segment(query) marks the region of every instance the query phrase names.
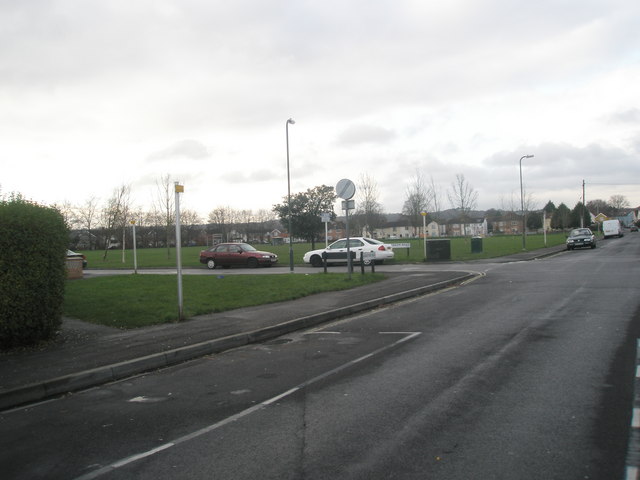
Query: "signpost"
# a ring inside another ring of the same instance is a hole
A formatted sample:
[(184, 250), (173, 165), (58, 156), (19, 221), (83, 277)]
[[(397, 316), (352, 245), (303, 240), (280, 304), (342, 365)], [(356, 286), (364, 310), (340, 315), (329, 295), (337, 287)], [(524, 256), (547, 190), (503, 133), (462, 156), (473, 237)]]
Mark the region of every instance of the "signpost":
[(422, 210), (421, 214), (423, 219), (423, 230), (424, 250), (424, 259), (426, 262), (427, 256), (427, 245), (426, 224), (426, 220), (427, 212)]
[(132, 226), (133, 245), (134, 265), (134, 274), (137, 274), (137, 251), (136, 230), (136, 221), (131, 219), (130, 223)]
[[(403, 248), (407, 250), (407, 257), (409, 257), (410, 253), (411, 244), (409, 243), (390, 243), (390, 244), (394, 250), (398, 249)], [(425, 248), (425, 259), (426, 257), (426, 246)]]
[(324, 212), (320, 214), (321, 220), (325, 225), (325, 248), (329, 247), (328, 246), (328, 222), (329, 224), (331, 218), (331, 214), (328, 212)]
[(350, 179), (341, 179), (337, 184), (335, 188), (337, 196), (343, 199), (342, 208), (346, 213), (346, 228), (347, 250), (347, 256), (349, 279), (351, 281), (352, 267), (352, 262), (350, 249), (349, 226), (349, 209), (355, 209), (355, 201), (351, 200), (355, 193), (355, 185)]
[(178, 320), (183, 321), (183, 301), (182, 278), (181, 249), (181, 230), (180, 217), (179, 194), (184, 192), (184, 187), (177, 182), (175, 182), (175, 203), (176, 237), (176, 256), (177, 268), (178, 290)]

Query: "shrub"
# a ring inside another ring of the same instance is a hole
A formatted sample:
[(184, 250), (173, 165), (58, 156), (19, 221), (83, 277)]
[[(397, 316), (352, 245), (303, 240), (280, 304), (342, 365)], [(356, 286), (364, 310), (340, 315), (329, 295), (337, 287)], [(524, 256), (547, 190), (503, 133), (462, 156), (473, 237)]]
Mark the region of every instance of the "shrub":
[(5, 349), (20, 346), (27, 346), (52, 337), (60, 327), (61, 323), (66, 277), (66, 252), (68, 241), (68, 231), (61, 214), (55, 209), (38, 205), (25, 200), (19, 196), (13, 196), (8, 199), (0, 199), (0, 348)]

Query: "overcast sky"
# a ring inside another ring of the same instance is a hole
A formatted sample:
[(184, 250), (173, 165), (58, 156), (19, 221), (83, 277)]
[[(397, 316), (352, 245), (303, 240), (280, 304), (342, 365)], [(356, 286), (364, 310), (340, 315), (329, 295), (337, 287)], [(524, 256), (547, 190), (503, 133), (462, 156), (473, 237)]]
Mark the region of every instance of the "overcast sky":
[(297, 122), (289, 127), (291, 187), (293, 194), (321, 184), (334, 186), (343, 177), (357, 182), (365, 173), (375, 180), (385, 212), (401, 212), (408, 184), (417, 171), (440, 187), (442, 207), (450, 207), (446, 193), (460, 172), (478, 193), (478, 209), (498, 208), (520, 198), (519, 159), (526, 153), (536, 156), (522, 161), (525, 188), (540, 209), (548, 200), (574, 208), (586, 181), (586, 200), (626, 194), (631, 206), (640, 206), (640, 2), (636, 0), (266, 0), (51, 0), (0, 0), (0, 194), (18, 192), (38, 202), (82, 204), (93, 196), (105, 202), (119, 185), (130, 184), (134, 204), (148, 208), (156, 195), (156, 182), (165, 174), (185, 185), (180, 205), (205, 215), (218, 206), (257, 210), (270, 209), (287, 195), (285, 124), (290, 116)]

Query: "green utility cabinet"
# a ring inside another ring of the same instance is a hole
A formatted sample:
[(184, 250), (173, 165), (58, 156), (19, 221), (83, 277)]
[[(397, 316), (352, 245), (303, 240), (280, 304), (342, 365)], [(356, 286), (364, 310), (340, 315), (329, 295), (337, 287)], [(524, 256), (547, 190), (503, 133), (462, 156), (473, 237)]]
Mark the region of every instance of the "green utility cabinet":
[(451, 243), (449, 239), (439, 239), (435, 240), (427, 240), (427, 261), (451, 260)]
[(471, 240), (471, 253), (482, 253), (483, 251), (483, 241), (482, 237), (472, 237)]

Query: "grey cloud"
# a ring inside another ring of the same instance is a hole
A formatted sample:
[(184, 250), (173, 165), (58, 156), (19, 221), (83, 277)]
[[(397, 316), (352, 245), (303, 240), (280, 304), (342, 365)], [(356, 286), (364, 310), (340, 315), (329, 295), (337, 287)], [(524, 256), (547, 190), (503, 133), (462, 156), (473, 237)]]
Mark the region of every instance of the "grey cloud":
[(555, 189), (578, 188), (583, 179), (588, 183), (618, 184), (640, 176), (640, 166), (636, 166), (632, 154), (618, 147), (608, 146), (593, 143), (582, 147), (564, 143), (543, 143), (535, 146), (527, 146), (511, 152), (501, 152), (486, 160), (483, 164), (487, 167), (487, 178), (491, 177), (493, 188), (506, 192), (518, 186), (519, 158), (523, 155), (530, 153), (536, 156), (522, 161), (524, 183), (529, 186), (532, 193), (545, 189)]
[(640, 108), (630, 108), (625, 110), (615, 113), (610, 116), (610, 120), (617, 123), (640, 124)]
[[(226, 183), (233, 184), (247, 184), (265, 182), (279, 178), (276, 174), (277, 172), (265, 169), (255, 169), (249, 166), (245, 169), (241, 164), (237, 164), (237, 168), (229, 170), (225, 170), (225, 173), (219, 176), (220, 180)], [(251, 196), (251, 191), (242, 190), (241, 194)]]
[(211, 156), (209, 149), (199, 141), (187, 139), (176, 143), (173, 145), (163, 150), (151, 154), (148, 158), (151, 161), (180, 158), (186, 158), (196, 160), (210, 158)]
[(339, 135), (336, 143), (343, 146), (354, 145), (366, 143), (387, 143), (394, 139), (396, 136), (395, 132), (381, 127), (369, 125), (355, 125), (348, 128)]

